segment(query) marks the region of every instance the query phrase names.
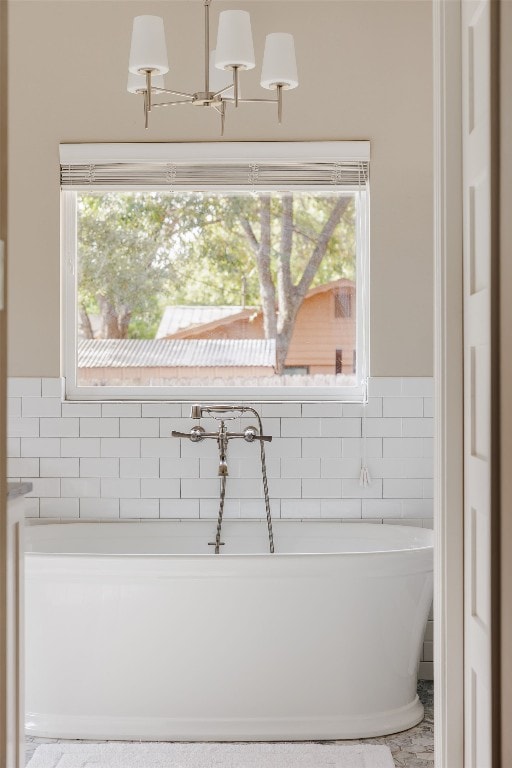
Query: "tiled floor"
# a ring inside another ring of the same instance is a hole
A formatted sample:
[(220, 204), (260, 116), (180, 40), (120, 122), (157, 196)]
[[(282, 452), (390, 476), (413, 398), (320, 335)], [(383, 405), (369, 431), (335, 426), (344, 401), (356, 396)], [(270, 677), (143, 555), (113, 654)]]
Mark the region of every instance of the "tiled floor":
[[(383, 744), (389, 746), (394, 759), (396, 768), (434, 768), (434, 730), (433, 707), (433, 682), (420, 681), (418, 687), (418, 693), (425, 708), (425, 718), (419, 725), (407, 731), (389, 736), (378, 738), (354, 741), (332, 742), (343, 744), (361, 743), (376, 744)], [(26, 761), (27, 765), (38, 745), (46, 743), (56, 743), (64, 740), (33, 737), (27, 736), (26, 743)]]
[[(434, 722), (433, 699), (433, 682), (427, 681), (419, 681), (418, 688), (418, 694), (424, 706), (425, 712), (424, 720), (414, 728), (393, 735), (372, 739), (360, 740), (360, 743), (375, 744), (383, 744), (388, 746), (392, 753), (396, 768), (434, 768)], [(357, 742), (336, 742), (340, 743), (359, 743)]]

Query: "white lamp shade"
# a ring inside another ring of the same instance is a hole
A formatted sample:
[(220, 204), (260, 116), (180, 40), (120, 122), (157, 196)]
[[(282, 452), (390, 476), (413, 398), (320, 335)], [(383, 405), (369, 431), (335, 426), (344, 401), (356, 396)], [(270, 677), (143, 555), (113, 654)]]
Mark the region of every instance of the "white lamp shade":
[[(209, 81), (210, 91), (214, 93), (220, 91), (227, 86), (233, 83), (233, 77), (231, 71), (224, 70), (220, 70), (215, 67), (215, 61), (216, 51), (212, 50), (210, 54)], [(222, 97), (229, 98), (234, 98), (234, 87), (231, 88), (223, 92)], [(239, 96), (241, 91), (239, 85)]]
[(287, 33), (270, 33), (266, 38), (262, 67), (261, 82), (261, 86), (267, 89), (276, 89), (278, 84), (287, 89), (292, 89), (298, 87), (298, 79), (295, 52), (294, 40), (292, 35)]
[(162, 17), (145, 15), (134, 17), (129, 64), (129, 72), (136, 74), (148, 69), (154, 70), (154, 74), (162, 75), (169, 71), (163, 21)]
[(236, 67), (243, 69), (251, 69), (255, 67), (254, 49), (251, 29), (250, 14), (246, 11), (228, 10), (220, 12), (219, 21), (215, 65), (219, 69), (230, 69)]
[[(127, 89), (129, 93), (136, 93), (146, 89), (146, 76), (129, 72), (128, 76)], [(151, 80), (152, 86), (159, 88), (165, 88), (163, 75), (156, 75), (152, 74)]]

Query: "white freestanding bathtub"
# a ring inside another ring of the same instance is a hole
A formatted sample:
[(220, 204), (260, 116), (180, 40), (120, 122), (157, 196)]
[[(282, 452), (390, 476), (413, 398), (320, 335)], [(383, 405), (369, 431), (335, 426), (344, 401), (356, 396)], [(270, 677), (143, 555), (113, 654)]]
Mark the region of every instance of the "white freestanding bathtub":
[(298, 740), (372, 737), (406, 729), (421, 721), (424, 712), (416, 694), (417, 670), (424, 629), (432, 599), (433, 539), (431, 530), (390, 525), (278, 521), (274, 522), (275, 555), (268, 554), (266, 522), (225, 521), (221, 555), (212, 554), (216, 521), (80, 523), (36, 525), (27, 530), (26, 581), (26, 727), (29, 734), (64, 738), (174, 740)]

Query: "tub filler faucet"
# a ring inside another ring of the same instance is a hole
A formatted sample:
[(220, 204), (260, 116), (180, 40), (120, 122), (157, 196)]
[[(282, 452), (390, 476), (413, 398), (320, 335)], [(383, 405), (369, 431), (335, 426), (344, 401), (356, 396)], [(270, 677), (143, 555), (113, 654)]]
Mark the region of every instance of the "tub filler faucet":
[[(244, 439), (247, 443), (259, 442), (262, 477), (267, 520), (270, 553), (274, 552), (273, 536), (266, 466), (266, 461), (264, 443), (272, 441), (272, 436), (264, 435), (261, 418), (258, 412), (252, 406), (227, 404), (215, 404), (209, 405), (193, 404), (191, 410), (191, 418), (199, 420), (204, 416), (210, 416), (220, 423), (216, 431), (208, 431), (199, 424), (193, 426), (189, 432), (172, 431), (171, 436), (183, 439), (189, 439), (193, 442), (200, 442), (205, 439), (215, 439), (218, 445), (219, 459), (218, 474), (220, 478), (220, 489), (219, 510), (215, 542), (209, 542), (215, 549), (215, 554), (219, 554), (222, 543), (220, 540), (224, 509), (226, 488), (226, 479), (229, 474), (227, 460), (227, 452), (229, 441), (233, 439)], [(240, 432), (229, 431), (226, 422), (239, 418), (245, 413), (250, 413), (255, 416), (259, 427), (249, 426)]]

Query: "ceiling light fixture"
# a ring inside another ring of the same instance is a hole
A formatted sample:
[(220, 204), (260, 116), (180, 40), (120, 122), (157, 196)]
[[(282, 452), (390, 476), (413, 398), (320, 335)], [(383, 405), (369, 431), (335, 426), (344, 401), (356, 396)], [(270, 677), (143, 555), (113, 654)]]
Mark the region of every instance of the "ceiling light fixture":
[[(224, 132), (227, 105), (232, 104), (236, 108), (242, 103), (264, 103), (277, 105), (278, 121), (282, 123), (283, 90), (292, 89), (298, 86), (297, 70), (293, 35), (286, 33), (271, 33), (266, 36), (260, 83), (263, 88), (277, 91), (275, 98), (242, 98), (240, 86), (240, 71), (255, 68), (255, 61), (250, 18), (248, 11), (228, 10), (220, 12), (216, 50), (210, 51), (210, 24), (209, 13), (211, 0), (203, 0), (204, 10), (204, 90), (191, 93), (166, 89), (162, 78), (169, 70), (163, 20), (161, 17), (145, 15), (134, 17), (129, 64), (128, 91), (143, 95), (145, 128), (149, 127), (149, 114), (154, 108), (188, 104), (214, 108), (220, 115), (222, 136)], [(181, 98), (172, 101), (156, 102), (153, 97), (168, 94)]]

